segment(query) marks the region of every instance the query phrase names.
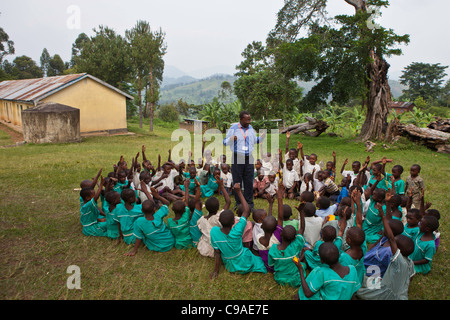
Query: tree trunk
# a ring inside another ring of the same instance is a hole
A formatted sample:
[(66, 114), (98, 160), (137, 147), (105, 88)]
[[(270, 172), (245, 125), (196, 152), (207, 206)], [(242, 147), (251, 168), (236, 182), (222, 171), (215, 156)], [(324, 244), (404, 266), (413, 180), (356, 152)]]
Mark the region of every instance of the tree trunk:
[(149, 129), (150, 132), (153, 132), (153, 126), (154, 108), (154, 91), (153, 76), (153, 72), (151, 69), (150, 74), (150, 98), (151, 96), (150, 103), (149, 119), (150, 124)]
[[(383, 136), (387, 128), (387, 116), (389, 112), (389, 103), (391, 100), (391, 93), (388, 81), (388, 70), (390, 66), (385, 60), (380, 58), (376, 53), (372, 47), (369, 52), (372, 59), (372, 61), (367, 67), (367, 73), (368, 79), (367, 86), (368, 90), (366, 102), (367, 108), (367, 114), (366, 119), (362, 127), (359, 139), (366, 141), (370, 139), (378, 140), (382, 140)], [(344, 0), (355, 8), (355, 12), (362, 11), (367, 11), (366, 1), (362, 0)]]
[(141, 129), (142, 127), (142, 100), (141, 96), (142, 90), (141, 91), (142, 83), (142, 82), (140, 74), (139, 73), (138, 80), (138, 95), (139, 113), (139, 124)]
[(369, 78), (368, 85), (369, 91), (367, 95), (367, 114), (366, 119), (362, 127), (360, 135), (360, 139), (364, 141), (371, 139), (380, 140), (382, 139), (387, 127), (387, 116), (389, 112), (389, 103), (391, 100), (391, 93), (387, 75), (390, 66), (384, 59), (380, 59), (372, 49), (371, 56), (374, 61), (368, 65), (367, 72)]

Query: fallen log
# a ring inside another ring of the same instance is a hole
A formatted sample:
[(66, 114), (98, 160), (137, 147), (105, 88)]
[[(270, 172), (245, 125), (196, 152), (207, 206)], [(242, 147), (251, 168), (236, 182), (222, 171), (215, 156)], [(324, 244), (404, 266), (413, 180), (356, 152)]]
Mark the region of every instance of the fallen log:
[(431, 129), (437, 130), (445, 132), (450, 132), (450, 119), (437, 119), (437, 120), (430, 123), (427, 127)]
[(292, 125), (281, 130), (281, 133), (285, 133), (289, 131), (292, 134), (294, 134), (302, 132), (307, 135), (312, 137), (316, 137), (326, 131), (329, 126), (325, 121), (314, 119), (316, 118), (306, 117), (306, 119), (308, 122)]
[(397, 126), (398, 133), (402, 136), (406, 136), (411, 140), (416, 141), (422, 143), (429, 148), (437, 151), (443, 153), (450, 153), (450, 133), (428, 128), (420, 128), (412, 124), (404, 125), (399, 123)]

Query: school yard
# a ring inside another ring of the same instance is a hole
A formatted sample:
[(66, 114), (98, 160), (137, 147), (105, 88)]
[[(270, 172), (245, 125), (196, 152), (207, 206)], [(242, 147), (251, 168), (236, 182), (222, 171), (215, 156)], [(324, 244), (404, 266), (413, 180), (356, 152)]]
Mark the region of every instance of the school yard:
[[(126, 257), (122, 254), (132, 249), (123, 243), (119, 244), (106, 238), (89, 238), (82, 235), (79, 219), (79, 194), (76, 190), (82, 180), (92, 178), (103, 167), (105, 177), (122, 154), (129, 163), (144, 144), (147, 148), (147, 157), (155, 164), (159, 153), (166, 160), (168, 150), (177, 143), (170, 141), (171, 133), (178, 126), (156, 124), (154, 134), (139, 128), (137, 122), (129, 122), (129, 130), (136, 135), (84, 138), (81, 144), (37, 145), (28, 144), (16, 147), (0, 149), (0, 252), (0, 299), (5, 300), (200, 300), (290, 300), (297, 289), (278, 285), (271, 274), (257, 274), (239, 275), (227, 273), (222, 265), (218, 279), (210, 281), (209, 276), (214, 267), (214, 260), (203, 257), (195, 249), (180, 251), (174, 249), (166, 253), (155, 253), (142, 248), (135, 257)], [(380, 159), (384, 156), (394, 159), (394, 164), (401, 164), (406, 169), (401, 177), (406, 178), (413, 163), (419, 163), (422, 167), (421, 175), (424, 179), (426, 187), (425, 199), (441, 212), (440, 229), (441, 235), (440, 246), (433, 260), (431, 273), (427, 275), (416, 275), (410, 285), (409, 298), (415, 300), (437, 300), (448, 299), (448, 276), (449, 198), (450, 190), (448, 181), (450, 164), (448, 155), (438, 154), (420, 146), (402, 140), (386, 149), (378, 144), (370, 155), (373, 160)], [(364, 145), (345, 138), (322, 136), (315, 138), (293, 135), (290, 143), (294, 146), (299, 139), (304, 146), (305, 153), (314, 152), (325, 162), (331, 159), (332, 150), (337, 152), (337, 172), (346, 158), (363, 161), (367, 156)], [(68, 266), (79, 266), (81, 273), (81, 290), (67, 288)], [(2, 125), (0, 129), (0, 145), (10, 145), (16, 141)], [(256, 207), (268, 206), (263, 200), (256, 200)], [(284, 151), (285, 136), (281, 136), (279, 144)], [(392, 169), (392, 164), (387, 164), (387, 170)], [(286, 201), (293, 206), (295, 201)], [(274, 211), (276, 215), (277, 206), (275, 202)]]

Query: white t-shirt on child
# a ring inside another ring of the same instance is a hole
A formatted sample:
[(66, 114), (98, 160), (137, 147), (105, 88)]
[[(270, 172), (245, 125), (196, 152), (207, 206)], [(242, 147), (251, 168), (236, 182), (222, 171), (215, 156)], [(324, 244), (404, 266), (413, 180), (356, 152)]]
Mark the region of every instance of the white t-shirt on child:
[(284, 164), (283, 171), (283, 185), (287, 188), (291, 188), (294, 184), (296, 181), (300, 181), (300, 179), (296, 171), (293, 169), (289, 171)]

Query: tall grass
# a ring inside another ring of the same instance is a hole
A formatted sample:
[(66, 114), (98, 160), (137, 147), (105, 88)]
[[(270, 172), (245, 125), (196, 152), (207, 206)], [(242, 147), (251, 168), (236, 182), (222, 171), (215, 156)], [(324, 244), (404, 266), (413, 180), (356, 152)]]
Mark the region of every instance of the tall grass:
[[(82, 180), (94, 177), (101, 167), (107, 175), (122, 154), (128, 162), (146, 145), (148, 158), (156, 164), (158, 153), (166, 160), (168, 150), (177, 143), (169, 140), (175, 125), (162, 125), (156, 123), (154, 133), (149, 133), (147, 124), (142, 130), (134, 119), (129, 124), (129, 129), (134, 135), (104, 137), (90, 137), (77, 144), (51, 144), (37, 145), (29, 144), (19, 147), (0, 150), (0, 247), (2, 253), (0, 259), (0, 298), (10, 300), (39, 299), (62, 300), (134, 299), (167, 300), (239, 299), (256, 300), (290, 300), (297, 289), (278, 285), (271, 274), (259, 274), (237, 275), (226, 272), (222, 265), (218, 279), (211, 281), (208, 276), (214, 267), (214, 260), (203, 257), (195, 250), (172, 250), (166, 253), (157, 253), (141, 248), (136, 257), (126, 257), (122, 255), (132, 247), (104, 238), (90, 238), (82, 235), (79, 219), (79, 194), (76, 190)], [(438, 300), (448, 298), (448, 249), (449, 169), (448, 156), (434, 153), (427, 149), (403, 140), (398, 144), (387, 149), (377, 145), (370, 157), (377, 160), (384, 156), (394, 159), (394, 164), (388, 165), (387, 171), (396, 163), (405, 167), (404, 179), (408, 174), (408, 169), (414, 163), (420, 163), (426, 187), (426, 201), (430, 201), (441, 213), (441, 245), (433, 260), (431, 273), (425, 276), (416, 275), (410, 287), (410, 299)], [(337, 137), (322, 136), (313, 138), (296, 135), (291, 137), (291, 144), (296, 146), (296, 141), (301, 140), (306, 154), (313, 152), (324, 162), (332, 159), (331, 154), (334, 149), (337, 154), (337, 167), (339, 171), (345, 158), (363, 161), (366, 157), (363, 144)], [(66, 271), (71, 264), (81, 268), (81, 290), (69, 290), (66, 285), (68, 275)], [(257, 199), (255, 203), (256, 207), (268, 207), (264, 201)], [(278, 142), (284, 151), (285, 139), (283, 135)], [(296, 201), (285, 201), (291, 205), (296, 205)], [(222, 206), (225, 202), (219, 197)], [(275, 203), (274, 212), (278, 209)]]

